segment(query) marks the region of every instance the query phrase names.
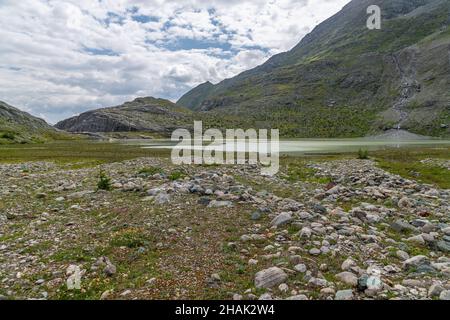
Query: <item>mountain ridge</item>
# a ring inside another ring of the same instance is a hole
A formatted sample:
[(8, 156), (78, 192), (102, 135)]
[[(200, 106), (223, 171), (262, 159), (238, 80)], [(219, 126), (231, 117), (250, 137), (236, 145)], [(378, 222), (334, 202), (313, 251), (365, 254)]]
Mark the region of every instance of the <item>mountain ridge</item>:
[(191, 118), (191, 111), (183, 107), (177, 105), (167, 100), (150, 97), (144, 97), (142, 98), (137, 98), (132, 101), (126, 102), (121, 105), (92, 110), (59, 122), (55, 126), (56, 128), (70, 132), (116, 132), (139, 131), (145, 131), (159, 133), (167, 133), (180, 126), (189, 126)]
[[(442, 136), (449, 135), (448, 125), (450, 121), (449, 66), (449, 59), (444, 59), (450, 45), (450, 2), (441, 0), (401, 0), (385, 1), (353, 0), (338, 13), (321, 23), (296, 46), (290, 51), (276, 55), (260, 66), (219, 83), (198, 94), (198, 86), (183, 96), (177, 103), (201, 112), (234, 117), (236, 126), (251, 127), (260, 122), (269, 123), (271, 127), (279, 127), (284, 136), (313, 137), (346, 137), (367, 135), (394, 128), (406, 129), (419, 134)], [(366, 8), (373, 4), (380, 5), (383, 17), (381, 30), (368, 30), (366, 26)], [(205, 97), (194, 101), (189, 97)]]
[(43, 142), (58, 138), (62, 139), (67, 138), (66, 134), (59, 132), (45, 121), (6, 103), (7, 102), (0, 101), (0, 144)]

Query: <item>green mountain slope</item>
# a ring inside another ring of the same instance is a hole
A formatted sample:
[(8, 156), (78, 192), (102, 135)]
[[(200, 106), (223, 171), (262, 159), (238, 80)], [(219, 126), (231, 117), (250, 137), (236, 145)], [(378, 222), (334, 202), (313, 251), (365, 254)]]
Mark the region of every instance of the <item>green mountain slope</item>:
[[(450, 38), (450, 0), (353, 0), (338, 13), (318, 26), (289, 52), (274, 56), (263, 65), (213, 86), (203, 85), (184, 95), (177, 103), (195, 110), (200, 110), (210, 126), (272, 127), (280, 129), (283, 136), (309, 137), (339, 137), (362, 136), (393, 128), (402, 128), (421, 135), (450, 136), (450, 60), (449, 56)], [(367, 7), (373, 4), (379, 5), (382, 9), (383, 21), (381, 30), (370, 30), (366, 27)]]
[(44, 120), (34, 117), (29, 114), (9, 105), (4, 102), (0, 101), (0, 144), (20, 143), (43, 142), (48, 140), (68, 138), (66, 134), (59, 132), (49, 125)]

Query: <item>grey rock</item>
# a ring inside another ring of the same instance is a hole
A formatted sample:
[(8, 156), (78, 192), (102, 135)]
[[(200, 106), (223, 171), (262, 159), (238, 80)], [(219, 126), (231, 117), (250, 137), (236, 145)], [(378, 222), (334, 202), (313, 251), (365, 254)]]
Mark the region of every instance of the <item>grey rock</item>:
[(450, 242), (444, 241), (439, 241), (437, 242), (436, 243), (436, 247), (439, 251), (446, 252), (446, 253), (450, 252)]
[(306, 265), (302, 264), (296, 264), (298, 265), (294, 266), (294, 270), (301, 273), (305, 273), (307, 269)]
[(155, 198), (155, 204), (161, 205), (164, 204), (169, 203), (171, 201), (170, 197), (167, 193), (163, 192), (160, 192)]
[(210, 202), (208, 206), (210, 208), (215, 208), (228, 207), (232, 207), (233, 205), (231, 201), (222, 201), (214, 200)]
[(255, 284), (256, 288), (271, 288), (280, 284), (286, 281), (288, 277), (288, 275), (281, 269), (277, 267), (272, 267), (258, 272), (255, 276)]
[(439, 297), (442, 291), (446, 290), (445, 289), (442, 285), (438, 283), (433, 283), (435, 284), (431, 285), (428, 291), (428, 296), (431, 298)]
[(316, 248), (313, 248), (309, 250), (309, 253), (312, 255), (319, 255), (321, 254), (321, 250), (320, 250)]
[(353, 296), (353, 291), (349, 289), (350, 290), (341, 290), (337, 291), (335, 296), (335, 300), (353, 300), (354, 294)]
[(302, 294), (301, 295), (297, 295), (293, 296), (287, 298), (286, 300), (309, 300), (307, 296)]
[(358, 279), (356, 275), (350, 272), (345, 271), (335, 275), (336, 279), (337, 279), (341, 282), (351, 286), (355, 288), (358, 284)]
[(252, 220), (257, 221), (261, 219), (263, 214), (262, 213), (262, 212), (258, 210), (258, 211), (253, 212), (251, 218)]
[(441, 292), (439, 298), (441, 300), (446, 300), (446, 301), (450, 300), (450, 290), (445, 290)]
[(413, 232), (417, 231), (417, 229), (406, 221), (399, 219), (401, 220), (396, 220), (395, 222), (391, 224), (391, 228), (396, 231), (398, 232), (413, 231)]
[(281, 213), (271, 221), (271, 225), (274, 226), (282, 226), (287, 224), (291, 222), (293, 218), (292, 219), (292, 214), (288, 212), (285, 212)]

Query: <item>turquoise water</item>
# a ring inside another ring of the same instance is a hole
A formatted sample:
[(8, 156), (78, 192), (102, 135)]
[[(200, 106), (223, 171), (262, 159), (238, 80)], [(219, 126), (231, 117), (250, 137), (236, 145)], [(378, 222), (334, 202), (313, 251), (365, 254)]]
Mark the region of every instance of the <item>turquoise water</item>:
[[(440, 140), (436, 139), (422, 140), (373, 140), (360, 138), (362, 139), (304, 139), (280, 140), (279, 145), (280, 154), (316, 154), (350, 152), (354, 152), (362, 149), (372, 151), (393, 148), (411, 148), (420, 147), (437, 148), (450, 146), (450, 140)], [(142, 148), (162, 149), (172, 149), (177, 146), (177, 143), (167, 140), (133, 140), (126, 143), (133, 144), (142, 146)], [(241, 151), (245, 150), (246, 143), (242, 140), (237, 142), (237, 151)], [(231, 151), (230, 146), (225, 144), (216, 148), (217, 151)], [(257, 151), (257, 144), (251, 144), (248, 146), (250, 151)], [(198, 147), (192, 147), (192, 149), (198, 149)]]

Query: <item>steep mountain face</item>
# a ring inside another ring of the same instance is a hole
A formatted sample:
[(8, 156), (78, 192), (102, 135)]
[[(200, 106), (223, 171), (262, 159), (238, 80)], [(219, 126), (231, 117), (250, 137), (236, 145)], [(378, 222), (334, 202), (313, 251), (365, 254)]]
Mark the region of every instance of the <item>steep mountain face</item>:
[(11, 143), (17, 143), (38, 142), (47, 140), (52, 138), (56, 138), (60, 134), (43, 120), (35, 117), (14, 107), (9, 105), (4, 102), (0, 101), (0, 144)]
[[(439, 136), (450, 135), (450, 35), (450, 0), (353, 0), (338, 13), (318, 26), (289, 52), (274, 56), (262, 65), (216, 85), (204, 84), (194, 89), (181, 98), (178, 103), (193, 110), (199, 110), (210, 119), (209, 126), (231, 125), (245, 127), (268, 127), (279, 128), (283, 136), (310, 137), (339, 137), (360, 136), (395, 128), (405, 129), (415, 133)], [(380, 5), (382, 13), (382, 30), (369, 30), (366, 25), (368, 5)]]
[(192, 126), (191, 119), (191, 111), (182, 107), (178, 106), (167, 100), (145, 97), (147, 98), (139, 98), (119, 106), (95, 110), (86, 112), (74, 117), (61, 121), (55, 125), (56, 128), (72, 132), (114, 132), (145, 131), (166, 134), (174, 130), (175, 128)]

